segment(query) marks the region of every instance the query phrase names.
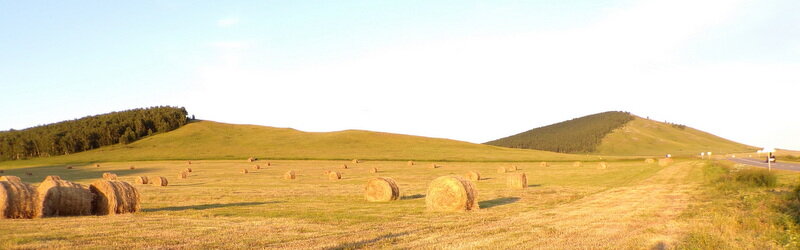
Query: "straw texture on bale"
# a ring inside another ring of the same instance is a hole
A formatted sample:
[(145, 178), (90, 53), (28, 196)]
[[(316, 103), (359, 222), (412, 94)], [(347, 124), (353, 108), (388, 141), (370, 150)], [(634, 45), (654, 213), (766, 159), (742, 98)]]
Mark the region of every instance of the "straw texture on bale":
[(497, 169), (497, 173), (506, 173), (507, 171), (508, 170), (504, 167), (500, 167)]
[(370, 173), (377, 173), (378, 171), (378, 169), (373, 167), (374, 168), (370, 168)]
[(90, 185), (90, 190), (94, 195), (92, 214), (99, 215), (121, 214), (128, 213), (134, 213), (139, 211), (141, 206), (140, 201), (140, 193), (134, 186), (127, 182), (121, 181), (97, 180)]
[(168, 179), (164, 177), (159, 176), (155, 176), (153, 177), (149, 177), (147, 182), (156, 186), (168, 186)]
[(541, 162), (540, 165), (542, 167), (549, 167), (550, 164), (547, 162)]
[(408, 161), (407, 164), (408, 166), (412, 166), (415, 165), (414, 161)]
[(250, 173), (249, 172), (247, 169), (243, 169), (242, 168), (241, 173), (246, 174)]
[(341, 173), (335, 171), (331, 171), (328, 175), (329, 180), (337, 180), (341, 179)]
[(68, 181), (64, 180), (48, 180), (41, 183), (37, 189), (38, 197), (36, 209), (37, 217), (70, 216), (90, 215), (92, 210), (92, 201), (94, 197), (92, 193), (86, 186)]
[(673, 159), (671, 158), (662, 158), (658, 160), (658, 165), (663, 167), (664, 166), (668, 166), (672, 164), (673, 163)]
[(183, 171), (191, 173), (193, 171), (192, 168), (187, 168)]
[(294, 171), (290, 170), (284, 174), (283, 178), (287, 180), (292, 180), (296, 179), (296, 175)]
[(22, 182), (20, 178), (16, 176), (0, 176), (0, 181), (18, 182)]
[(573, 167), (582, 167), (582, 162), (577, 162), (577, 161), (573, 163)]
[(444, 176), (435, 179), (430, 183), (426, 195), (426, 207), (432, 211), (443, 211), (447, 212), (456, 211), (469, 211), (479, 209), (477, 198), (477, 191), (472, 182), (458, 176)]
[(476, 171), (470, 171), (465, 174), (465, 178), (466, 178), (471, 181), (479, 181), (481, 178), (480, 173)]
[(527, 188), (527, 177), (525, 173), (512, 173), (514, 174), (509, 174), (507, 178), (507, 185), (509, 188), (520, 189)]
[(255, 170), (257, 170), (261, 169), (260, 165), (254, 165), (252, 168)]
[(606, 162), (600, 162), (598, 165), (598, 169), (607, 169), (608, 165)]
[(655, 163), (655, 159), (649, 158), (645, 160), (645, 163), (650, 164), (651, 164)]
[(377, 177), (368, 181), (365, 187), (365, 200), (372, 202), (383, 202), (395, 200), (398, 200), (400, 196), (399, 188), (395, 181), (391, 178), (385, 177)]
[(106, 180), (115, 180), (117, 179), (117, 175), (115, 174), (106, 172), (102, 174), (102, 178)]
[(188, 172), (183, 171), (179, 173), (179, 178), (184, 179), (188, 178)]
[(149, 184), (149, 180), (147, 176), (138, 176), (135, 181), (135, 183), (140, 184)]
[(0, 219), (28, 219), (36, 217), (36, 200), (38, 199), (35, 188), (30, 185), (17, 180), (3, 176), (0, 181)]
[(42, 181), (49, 181), (53, 180), (54, 181), (61, 180), (63, 179), (58, 176), (54, 176), (50, 175), (52, 176), (48, 176)]

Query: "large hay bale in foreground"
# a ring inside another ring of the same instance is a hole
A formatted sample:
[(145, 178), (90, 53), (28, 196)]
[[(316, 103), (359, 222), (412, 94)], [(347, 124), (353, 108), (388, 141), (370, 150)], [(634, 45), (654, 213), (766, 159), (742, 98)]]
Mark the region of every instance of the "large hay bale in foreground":
[(92, 210), (92, 201), (94, 197), (92, 193), (86, 186), (68, 181), (64, 180), (48, 180), (41, 183), (37, 189), (38, 197), (36, 209), (37, 217), (70, 216), (90, 215)]
[(182, 171), (179, 174), (179, 178), (182, 179), (187, 179), (189, 175), (188, 172)]
[[(18, 177), (14, 180), (3, 175), (4, 180), (0, 180), (0, 219), (30, 219), (36, 217), (36, 202), (38, 198), (34, 187), (28, 184), (21, 182)], [(11, 178), (16, 176), (7, 176)]]
[(146, 176), (138, 176), (135, 181), (136, 184), (149, 184), (149, 178)]
[(582, 167), (582, 162), (577, 161), (573, 163), (573, 167)]
[(597, 169), (607, 169), (608, 165), (606, 162), (600, 162), (598, 165)]
[(296, 179), (296, 175), (294, 171), (293, 170), (289, 170), (284, 174), (283, 178), (287, 180), (292, 180)]
[(497, 173), (506, 173), (507, 171), (508, 170), (504, 167), (500, 167), (497, 169)]
[(106, 172), (102, 174), (102, 178), (106, 180), (117, 180), (117, 175), (112, 173)]
[(477, 190), (471, 182), (461, 177), (455, 176), (443, 176), (432, 181), (429, 185), (426, 195), (426, 205), (429, 211), (469, 211), (479, 209), (477, 198)]
[(662, 158), (658, 160), (658, 165), (663, 167), (671, 165), (674, 161), (672, 158)]
[(0, 181), (18, 182), (22, 182), (20, 178), (16, 176), (0, 176)]
[(520, 189), (527, 188), (527, 177), (525, 173), (512, 173), (514, 174), (509, 174), (507, 177), (507, 185), (509, 188)]
[(168, 179), (164, 177), (158, 176), (148, 177), (148, 182), (156, 186), (167, 186), (168, 184)]
[(465, 178), (471, 181), (479, 181), (481, 178), (480, 173), (476, 171), (469, 171), (465, 174)]
[(330, 171), (332, 172), (328, 173), (328, 179), (331, 180), (337, 180), (341, 179), (341, 173), (340, 173), (336, 171)]
[(385, 177), (377, 177), (368, 181), (365, 187), (365, 200), (372, 202), (383, 202), (395, 200), (398, 200), (400, 196), (399, 188), (395, 181), (391, 178)]
[(548, 167), (551, 165), (547, 162), (540, 162), (540, 167)]
[(117, 181), (99, 180), (92, 183), (89, 188), (91, 192), (95, 195), (92, 204), (92, 214), (99, 215), (121, 214), (128, 213), (134, 213), (140, 211), (140, 194), (136, 188), (129, 183), (122, 181)]

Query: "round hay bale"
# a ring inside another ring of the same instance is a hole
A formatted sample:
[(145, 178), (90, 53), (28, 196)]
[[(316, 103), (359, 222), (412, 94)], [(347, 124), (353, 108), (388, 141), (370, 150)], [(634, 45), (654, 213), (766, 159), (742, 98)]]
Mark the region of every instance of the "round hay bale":
[(100, 167), (100, 164), (95, 164), (95, 167), (98, 168)]
[[(30, 219), (36, 217), (36, 200), (38, 199), (35, 188), (29, 184), (23, 183), (17, 179), (3, 177), (6, 180), (0, 180), (0, 219), (6, 218), (9, 219)], [(11, 178), (15, 176), (7, 176)]]
[(378, 171), (378, 169), (373, 167), (374, 168), (370, 168), (370, 173), (377, 173)]
[(187, 168), (183, 171), (191, 173), (192, 172), (193, 172), (192, 168)]
[(182, 171), (179, 174), (179, 178), (182, 179), (187, 179), (188, 177), (188, 172)]
[(92, 204), (92, 214), (99, 215), (121, 214), (128, 213), (134, 213), (140, 211), (140, 193), (134, 186), (127, 182), (121, 181), (97, 180), (90, 185), (89, 189), (95, 195)]
[(519, 168), (515, 165), (510, 166), (512, 167), (507, 168), (508, 171), (517, 171), (518, 169)]
[(540, 166), (543, 167), (548, 167), (551, 165), (547, 162), (540, 162)]
[(607, 169), (608, 165), (606, 162), (601, 162), (598, 164), (598, 168), (596, 169)]
[(86, 186), (68, 181), (64, 180), (48, 180), (41, 183), (37, 189), (38, 197), (36, 209), (36, 213), (37, 217), (68, 216), (90, 215), (92, 210), (92, 201), (94, 197), (92, 193)]
[(192, 161), (187, 161), (188, 165), (192, 165)]
[(334, 171), (330, 171), (332, 172), (328, 173), (328, 179), (331, 180), (337, 180), (341, 179), (341, 173)]
[(469, 211), (479, 209), (477, 198), (477, 191), (471, 182), (459, 176), (444, 176), (434, 179), (429, 185), (426, 195), (426, 205), (428, 210), (449, 212), (454, 211)]
[(241, 171), (241, 173), (246, 174), (250, 173), (249, 172), (248, 170), (243, 168)]
[(340, 167), (343, 169), (348, 169), (348, 166), (345, 164), (344, 164)]
[(26, 175), (29, 176), (33, 176), (33, 173), (29, 172), (26, 172)]
[(664, 167), (671, 165), (674, 161), (672, 158), (662, 158), (658, 160), (658, 165)]
[(47, 176), (43, 181), (59, 180), (61, 180), (63, 179), (58, 176), (56, 176), (50, 175), (52, 176)]
[(331, 173), (331, 171), (329, 170), (325, 170), (324, 173), (324, 175), (327, 175)]
[(266, 166), (271, 166), (271, 162), (266, 162)]
[(439, 167), (439, 166), (434, 163), (432, 164), (431, 164), (430, 168), (435, 169)]
[(353, 158), (352, 163), (356, 164), (360, 163), (360, 160), (356, 159), (354, 159)]
[(147, 176), (138, 176), (135, 181), (136, 184), (149, 184), (149, 180)]
[(258, 165), (254, 165), (252, 168), (255, 170), (258, 170), (262, 168)]
[(398, 200), (400, 196), (399, 188), (395, 181), (391, 178), (385, 177), (377, 177), (368, 181), (365, 187), (365, 200), (372, 202), (385, 202), (394, 200)]
[(17, 182), (22, 182), (20, 178), (16, 176), (0, 176), (0, 181)]
[(283, 178), (287, 180), (292, 180), (296, 179), (296, 175), (294, 171), (293, 170), (289, 170), (284, 174)]
[(573, 163), (573, 167), (582, 167), (582, 162), (577, 161)]
[(408, 161), (407, 164), (408, 166), (412, 166), (415, 165), (414, 161)]
[(525, 173), (512, 173), (514, 174), (509, 174), (507, 177), (507, 185), (509, 188), (518, 189), (522, 189), (527, 188), (527, 177)]
[(135, 168), (135, 166), (130, 166), (129, 168), (130, 170), (134, 170)]
[(117, 175), (112, 173), (106, 172), (102, 174), (102, 178), (106, 180), (117, 180)]
[(655, 159), (649, 158), (647, 159), (645, 159), (645, 163), (650, 164), (651, 164), (655, 163)]
[(257, 159), (254, 157), (249, 157), (248, 160), (248, 162), (255, 162)]
[(497, 169), (497, 173), (506, 173), (507, 171), (508, 170), (504, 167), (500, 167)]
[(66, 169), (73, 169), (73, 166), (67, 166)]
[(167, 178), (159, 176), (148, 177), (148, 183), (152, 184), (156, 186), (166, 186), (168, 185), (168, 181)]
[(479, 181), (481, 178), (480, 173), (476, 171), (470, 171), (465, 174), (465, 178), (471, 181)]

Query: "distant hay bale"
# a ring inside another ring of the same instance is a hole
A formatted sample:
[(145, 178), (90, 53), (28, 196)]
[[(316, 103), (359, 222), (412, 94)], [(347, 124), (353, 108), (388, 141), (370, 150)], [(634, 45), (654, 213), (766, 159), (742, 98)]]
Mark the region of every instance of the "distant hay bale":
[(135, 168), (135, 166), (130, 166), (129, 168), (130, 170), (134, 170)]
[(513, 165), (506, 170), (511, 171), (517, 171), (518, 169), (519, 168), (515, 165)]
[(179, 174), (179, 178), (182, 179), (187, 179), (189, 175), (188, 172), (182, 171)]
[(497, 173), (506, 173), (507, 171), (508, 170), (504, 167), (500, 167), (497, 169)]
[(645, 163), (650, 164), (651, 164), (655, 163), (655, 159), (649, 158), (645, 160)]
[(412, 166), (416, 164), (415, 163), (414, 161), (408, 161), (407, 164), (408, 166)]
[(20, 178), (16, 176), (0, 176), (0, 181), (17, 182), (22, 182)]
[(540, 162), (540, 166), (543, 167), (548, 167), (551, 165), (547, 162)]
[(51, 175), (52, 176), (48, 176), (42, 181), (49, 181), (53, 180), (54, 181), (61, 180), (63, 179), (59, 177), (61, 176), (57, 176)]
[(573, 163), (573, 167), (582, 167), (582, 162), (577, 161)]
[(117, 175), (112, 173), (106, 172), (102, 174), (102, 178), (106, 180), (117, 180)]
[(428, 210), (449, 212), (456, 211), (469, 211), (479, 209), (477, 198), (477, 191), (471, 182), (459, 176), (444, 176), (435, 179), (430, 183), (426, 195), (426, 205)]
[(600, 162), (598, 165), (597, 169), (607, 169), (608, 165), (606, 162)]
[(479, 181), (481, 178), (480, 173), (476, 171), (469, 171), (465, 174), (465, 178), (471, 181)]
[(266, 162), (266, 166), (271, 166), (271, 162)]
[(257, 170), (261, 169), (260, 165), (254, 165), (252, 168), (255, 170)]
[(164, 177), (158, 176), (155, 176), (147, 178), (148, 179), (148, 183), (152, 184), (156, 186), (168, 186), (168, 179)]
[(527, 177), (525, 173), (512, 173), (507, 176), (507, 186), (510, 188), (516, 189), (520, 189), (527, 188)]
[(354, 159), (353, 158), (352, 163), (356, 164), (360, 163), (360, 160), (356, 159)]
[(73, 166), (67, 166), (66, 169), (73, 169)]
[(399, 188), (395, 181), (391, 178), (385, 177), (377, 177), (368, 181), (365, 187), (365, 200), (372, 202), (385, 202), (394, 200), (398, 200), (400, 196)]
[(434, 163), (430, 165), (430, 168), (435, 169), (439, 167), (441, 166), (439, 166)]
[(95, 167), (98, 168), (100, 167), (100, 164), (95, 164)]
[(33, 173), (29, 172), (26, 172), (26, 175), (29, 176), (33, 176)]
[(149, 184), (149, 181), (147, 176), (138, 176), (135, 181), (136, 184)]
[(192, 161), (187, 161), (188, 165), (192, 165)]
[(183, 171), (191, 173), (192, 172), (193, 172), (192, 168), (187, 168)]
[(253, 157), (249, 157), (248, 160), (248, 162), (253, 162), (257, 161), (257, 158)]
[(36, 217), (36, 201), (37, 197), (35, 188), (28, 184), (22, 182), (14, 176), (4, 176), (0, 178), (0, 219), (6, 218), (9, 219), (30, 219)]
[(284, 174), (283, 179), (289, 180), (293, 180), (296, 179), (296, 175), (294, 171), (293, 170), (289, 170)]
[(374, 167), (372, 168), (370, 168), (370, 173), (377, 173), (378, 171), (378, 169)]
[(344, 169), (348, 169), (348, 166), (346, 164), (342, 164), (341, 168)]
[(128, 213), (134, 213), (139, 211), (141, 206), (140, 199), (140, 193), (134, 186), (127, 182), (121, 181), (97, 180), (90, 185), (89, 189), (95, 195), (92, 204), (92, 214), (99, 215), (121, 214)]
[(37, 189), (38, 197), (36, 209), (36, 217), (71, 216), (90, 215), (92, 210), (92, 201), (94, 197), (92, 193), (86, 186), (68, 181), (64, 180), (46, 180), (39, 185)]
[(664, 167), (671, 165), (674, 161), (672, 158), (662, 158), (658, 160), (658, 165)]
[(331, 171), (330, 170), (326, 170), (325, 172), (324, 170), (324, 175), (327, 175), (331, 173)]
[(332, 172), (328, 173), (328, 179), (331, 180), (337, 180), (341, 179), (341, 173), (334, 171), (330, 171)]
[(248, 170), (243, 168), (241, 171), (241, 173), (246, 174), (250, 173), (249, 172)]

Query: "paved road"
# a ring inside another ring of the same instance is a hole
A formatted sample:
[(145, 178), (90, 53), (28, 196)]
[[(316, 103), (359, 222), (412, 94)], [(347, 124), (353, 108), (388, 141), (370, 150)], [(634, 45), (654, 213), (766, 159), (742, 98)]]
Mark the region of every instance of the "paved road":
[[(767, 168), (768, 164), (764, 162), (765, 159), (741, 158), (727, 158), (727, 160), (752, 166)], [(778, 162), (771, 165), (772, 169), (776, 169), (794, 171), (800, 171), (800, 164), (794, 163)]]

